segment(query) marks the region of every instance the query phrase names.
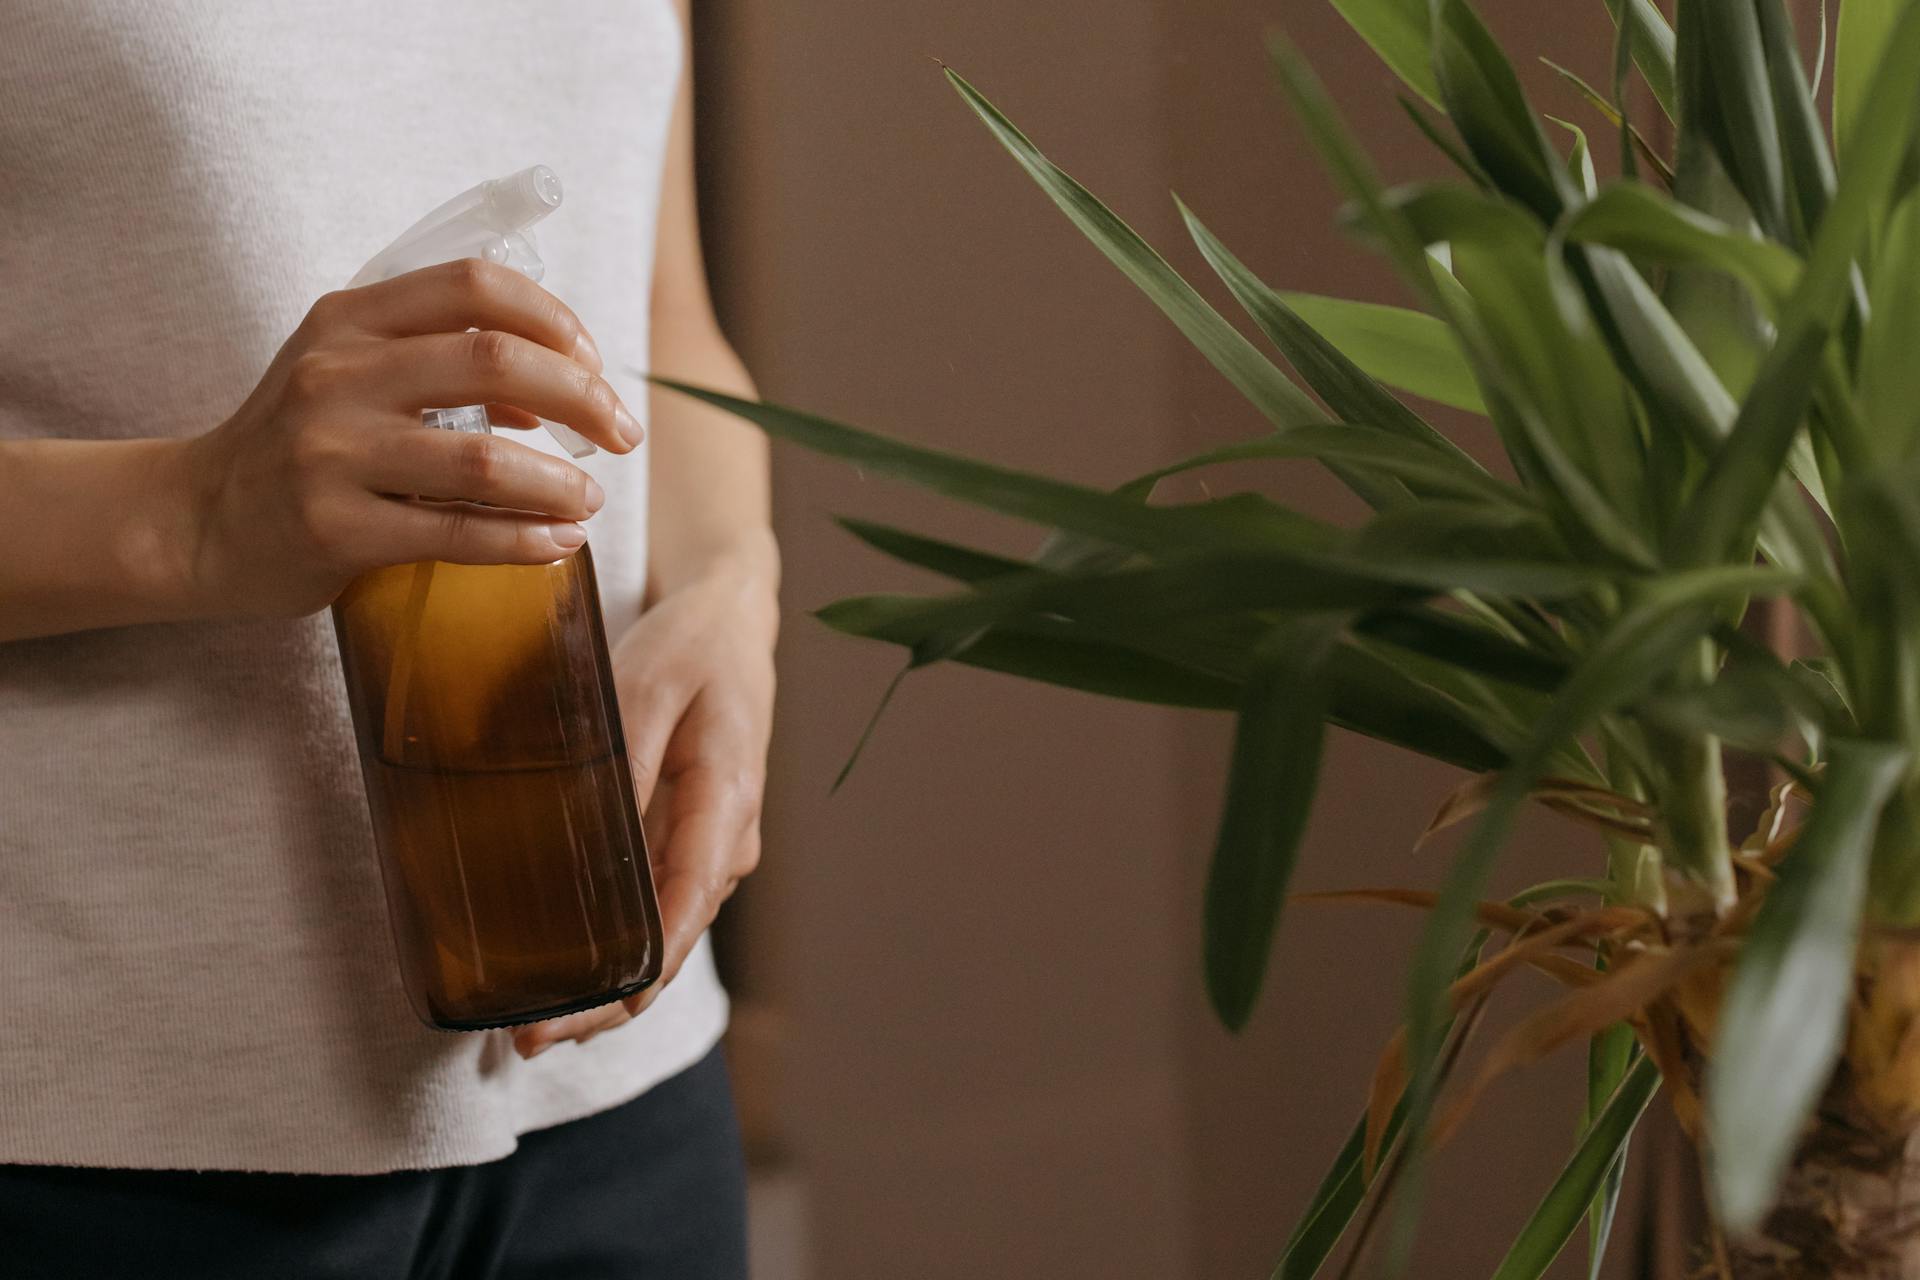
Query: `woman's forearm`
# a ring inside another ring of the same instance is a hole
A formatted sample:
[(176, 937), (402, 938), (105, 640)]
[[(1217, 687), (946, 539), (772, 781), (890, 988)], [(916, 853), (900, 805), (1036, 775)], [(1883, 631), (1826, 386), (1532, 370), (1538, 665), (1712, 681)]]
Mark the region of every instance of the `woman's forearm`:
[[(651, 480), (649, 597), (654, 600), (719, 567), (749, 575), (771, 595), (778, 582), (778, 558), (771, 530), (768, 451), (763, 435), (738, 418), (674, 392), (655, 388), (650, 397)], [(704, 324), (691, 327), (664, 323), (653, 345), (654, 369), (661, 375), (746, 397), (756, 394), (747, 371), (717, 328)]]
[(177, 440), (96, 441), (33, 439), (0, 441), (0, 641), (196, 616), (205, 606), (194, 591), (192, 568), (196, 535), (186, 454), (188, 442)]

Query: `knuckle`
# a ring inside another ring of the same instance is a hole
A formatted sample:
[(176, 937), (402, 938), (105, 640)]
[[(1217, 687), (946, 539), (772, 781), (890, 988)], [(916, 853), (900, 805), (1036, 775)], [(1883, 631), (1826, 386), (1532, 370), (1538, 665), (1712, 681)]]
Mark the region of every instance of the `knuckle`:
[(474, 550), (478, 527), (474, 513), (457, 507), (453, 507), (442, 513), (442, 539), (451, 554), (458, 555)]
[(456, 260), (448, 264), (446, 269), (452, 286), (461, 296), (470, 301), (477, 302), (488, 300), (498, 292), (501, 282), (499, 276), (505, 269), (479, 258), (468, 257)]
[(716, 784), (721, 800), (736, 811), (749, 823), (757, 821), (760, 815), (764, 791), (764, 771), (757, 768), (743, 766), (728, 770), (719, 777)]
[(590, 478), (585, 471), (577, 467), (565, 466), (562, 482), (567, 500), (573, 509), (586, 510), (588, 486)]
[(510, 335), (496, 330), (479, 330), (469, 336), (469, 357), (474, 370), (488, 380), (503, 379), (511, 374), (516, 364), (515, 345)]
[(560, 340), (562, 353), (570, 353), (572, 348), (585, 330), (573, 311), (556, 297), (542, 290), (542, 296), (538, 306), (538, 316), (545, 328), (550, 329)]
[(596, 417), (611, 420), (619, 403), (617, 394), (609, 383), (603, 378), (596, 376), (591, 376), (585, 387), (585, 397), (589, 409)]
[(334, 558), (344, 551), (342, 530), (332, 516), (332, 505), (326, 498), (312, 491), (308, 491), (299, 495), (292, 504), (292, 510), (301, 535), (310, 546), (327, 558)]
[(493, 491), (500, 481), (505, 466), (499, 442), (489, 435), (472, 434), (456, 436), (454, 447), (454, 460), (457, 474), (469, 489), (482, 496)]
[(295, 431), (288, 442), (287, 451), (288, 462), (293, 472), (296, 488), (303, 492), (312, 491), (319, 479), (331, 472), (339, 460), (341, 451), (332, 434), (314, 426), (305, 426)]
[(351, 303), (346, 290), (334, 290), (320, 295), (311, 305), (301, 327), (309, 334), (327, 331), (341, 324)]
[(333, 353), (317, 350), (309, 350), (296, 357), (288, 372), (288, 388), (294, 396), (308, 400), (320, 400), (336, 393), (348, 376), (345, 360)]

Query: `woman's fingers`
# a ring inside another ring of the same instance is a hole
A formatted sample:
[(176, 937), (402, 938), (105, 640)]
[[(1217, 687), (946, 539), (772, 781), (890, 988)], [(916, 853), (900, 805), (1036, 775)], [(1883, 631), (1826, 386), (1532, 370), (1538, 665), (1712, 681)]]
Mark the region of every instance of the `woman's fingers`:
[(575, 553), (586, 541), (586, 530), (576, 523), (454, 502), (427, 502), (402, 499), (380, 499), (390, 505), (385, 513), (391, 523), (378, 540), (393, 564), (429, 559), (462, 564), (547, 564)]
[(501, 402), (564, 424), (613, 452), (628, 452), (643, 436), (639, 423), (606, 381), (572, 360), (526, 338), (500, 330), (481, 330), (469, 333), (413, 336), (382, 343), (372, 353), (372, 383), (393, 407), (412, 409), (475, 403)]
[(584, 1043), (603, 1031), (619, 1026), (630, 1020), (633, 1015), (624, 1002), (616, 1002), (518, 1028), (513, 1033), (514, 1046), (523, 1058), (532, 1058), (559, 1041), (572, 1040)]
[(486, 405), (491, 426), (530, 430), (541, 426), (541, 421), (538, 416), (511, 405), (495, 403)]
[(622, 718), (627, 730), (628, 759), (639, 809), (645, 814), (650, 810), (661, 778), (665, 753), (686, 712), (690, 698), (660, 672), (647, 672), (641, 678), (620, 680)]
[(323, 310), (364, 331), (387, 338), (482, 329), (512, 333), (578, 361), (596, 374), (603, 368), (601, 356), (581, 321), (561, 300), (518, 271), (473, 257), (419, 269), (375, 284), (331, 295)]
[(760, 788), (751, 778), (706, 765), (693, 765), (675, 775), (673, 782), (675, 811), (669, 841), (656, 860), (655, 877), (665, 938), (660, 982), (627, 1002), (637, 1013), (674, 979), (693, 948), (741, 879), (752, 871), (760, 854), (756, 830), (760, 809)]
[(604, 491), (584, 470), (566, 461), (511, 440), (485, 435), (402, 427), (384, 435), (366, 464), (365, 481), (374, 491), (394, 495), (459, 500), (555, 517), (570, 523), (588, 518), (604, 504)]

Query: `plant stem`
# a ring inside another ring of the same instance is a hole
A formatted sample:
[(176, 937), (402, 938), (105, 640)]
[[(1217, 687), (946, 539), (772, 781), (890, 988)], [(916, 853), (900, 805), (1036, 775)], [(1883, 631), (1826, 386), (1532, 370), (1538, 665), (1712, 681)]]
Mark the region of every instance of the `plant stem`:
[[(1669, 730), (1648, 724), (1645, 729), (1649, 750), (1665, 771), (1660, 799), (1662, 847), (1670, 866), (1704, 891), (1714, 912), (1724, 911), (1735, 899), (1726, 811), (1727, 799), (1720, 741), (1708, 733)], [(1715, 660), (1711, 642), (1701, 641), (1690, 679), (1710, 680)]]
[[(1641, 906), (1664, 917), (1668, 904), (1660, 851), (1656, 846), (1618, 837), (1609, 837), (1607, 841), (1609, 874), (1615, 901)], [(1642, 774), (1633, 765), (1623, 742), (1611, 729), (1603, 731), (1607, 780), (1612, 790), (1637, 800), (1649, 799)]]

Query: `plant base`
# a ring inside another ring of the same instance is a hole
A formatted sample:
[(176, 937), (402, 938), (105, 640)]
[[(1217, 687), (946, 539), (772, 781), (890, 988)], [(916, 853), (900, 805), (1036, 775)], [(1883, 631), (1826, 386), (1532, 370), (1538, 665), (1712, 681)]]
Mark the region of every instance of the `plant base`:
[(1776, 1205), (1756, 1237), (1728, 1242), (1732, 1280), (1920, 1280), (1920, 1131), (1909, 1125), (1895, 1133), (1859, 1104), (1846, 1068), (1841, 1069), (1800, 1147)]

